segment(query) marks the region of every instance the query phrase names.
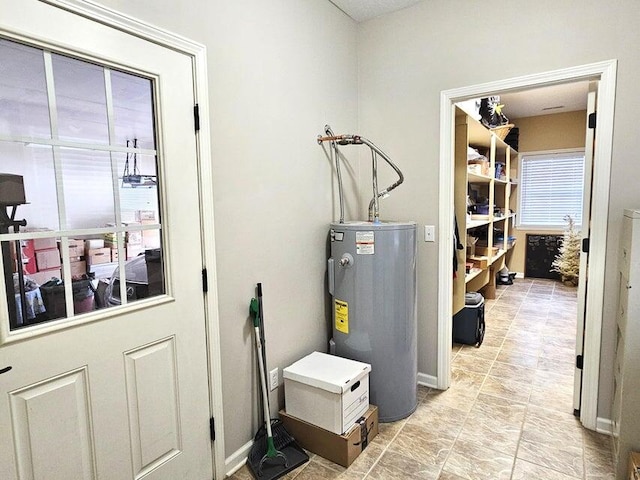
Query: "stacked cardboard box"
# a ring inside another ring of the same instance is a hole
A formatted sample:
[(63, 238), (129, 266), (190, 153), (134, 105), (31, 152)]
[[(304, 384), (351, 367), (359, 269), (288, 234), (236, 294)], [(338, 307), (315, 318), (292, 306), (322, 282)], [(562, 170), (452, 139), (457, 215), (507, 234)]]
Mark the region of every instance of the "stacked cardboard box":
[(84, 248), (84, 240), (78, 239), (68, 239), (69, 247), (69, 254), (71, 274), (73, 278), (73, 276), (81, 276), (87, 273), (86, 262), (84, 258), (85, 253)]
[[(34, 280), (37, 284), (44, 284), (52, 278), (62, 279), (62, 266), (60, 250), (60, 245), (55, 237), (48, 238), (40, 238), (25, 240), (21, 241), (21, 245), (24, 273)], [(84, 260), (84, 240), (69, 239), (69, 248), (68, 252), (69, 256), (71, 273), (72, 276), (81, 276), (86, 273), (86, 263)], [(13, 250), (12, 254), (15, 261), (15, 253)]]
[[(160, 248), (161, 244), (160, 237), (160, 229), (155, 229), (151, 230), (142, 230), (142, 243), (145, 248)], [(143, 225), (154, 225), (158, 223), (158, 220), (155, 211), (145, 211), (141, 210), (136, 212), (136, 218), (139, 223)]]
[[(126, 260), (133, 258), (144, 251), (142, 244), (142, 232), (138, 230), (133, 231), (128, 231), (124, 233), (124, 237), (125, 241), (124, 245), (126, 257)], [(111, 233), (104, 234), (105, 247), (110, 249), (111, 262), (118, 262), (118, 234), (113, 232)], [(140, 225), (139, 222), (123, 222), (122, 226), (127, 227)], [(109, 224), (106, 226), (116, 226), (113, 224)]]
[(27, 250), (32, 246), (37, 270), (29, 275), (37, 284), (42, 284), (53, 278), (61, 279), (61, 263), (60, 254), (57, 243), (57, 239), (53, 237), (47, 238), (38, 238), (26, 241), (33, 244)]
[(89, 266), (107, 263), (111, 263), (111, 251), (110, 247), (106, 245), (104, 239), (89, 239), (85, 241), (85, 257), (87, 265)]

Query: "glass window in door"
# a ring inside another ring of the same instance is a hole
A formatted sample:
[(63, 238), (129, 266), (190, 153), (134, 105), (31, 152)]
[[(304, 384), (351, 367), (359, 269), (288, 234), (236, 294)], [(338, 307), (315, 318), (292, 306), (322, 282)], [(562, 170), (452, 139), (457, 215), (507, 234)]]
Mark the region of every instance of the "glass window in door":
[(0, 242), (6, 305), (6, 320), (11, 331), (121, 306), (163, 294), (166, 290), (162, 235), (153, 78), (113, 69), (94, 62), (0, 38)]

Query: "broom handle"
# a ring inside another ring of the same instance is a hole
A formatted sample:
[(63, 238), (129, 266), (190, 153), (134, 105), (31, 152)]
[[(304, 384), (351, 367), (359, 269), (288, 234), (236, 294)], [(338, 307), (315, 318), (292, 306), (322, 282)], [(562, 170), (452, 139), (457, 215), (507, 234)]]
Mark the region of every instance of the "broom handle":
[(263, 406), (265, 413), (265, 421), (268, 438), (272, 438), (272, 434), (270, 418), (269, 404), (265, 378), (266, 374), (262, 354), (262, 344), (260, 338), (260, 331), (259, 326), (254, 326), (258, 358), (259, 364), (261, 388), (262, 394)]

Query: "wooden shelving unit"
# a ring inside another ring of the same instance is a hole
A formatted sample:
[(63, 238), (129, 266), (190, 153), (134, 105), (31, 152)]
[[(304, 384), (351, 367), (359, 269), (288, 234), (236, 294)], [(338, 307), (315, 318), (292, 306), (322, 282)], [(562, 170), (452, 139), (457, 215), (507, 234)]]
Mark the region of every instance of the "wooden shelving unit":
[[(508, 244), (509, 233), (513, 228), (515, 214), (510, 212), (514, 209), (514, 202), (511, 198), (512, 191), (517, 185), (517, 179), (510, 179), (511, 163), (517, 161), (518, 153), (489, 130), (461, 110), (456, 108), (454, 197), (456, 220), (464, 250), (458, 250), (458, 271), (454, 281), (453, 308), (454, 315), (464, 307), (464, 294), (469, 291), (481, 291), (486, 299), (495, 298), (496, 286), (496, 274), (507, 262), (512, 246)], [(498, 250), (487, 252), (482, 267), (473, 268), (465, 274), (465, 266), (467, 258), (467, 234), (472, 235), (486, 230), (486, 244)], [(469, 172), (467, 158), (467, 147), (477, 148), (489, 161), (489, 175), (485, 175)], [(467, 215), (467, 195), (475, 195), (487, 198), (490, 208), (485, 218), (472, 218)], [(505, 177), (495, 178), (496, 164), (503, 164)], [(503, 238), (500, 243), (494, 239), (494, 230), (501, 230)], [(501, 210), (501, 216), (494, 215), (492, 204)]]

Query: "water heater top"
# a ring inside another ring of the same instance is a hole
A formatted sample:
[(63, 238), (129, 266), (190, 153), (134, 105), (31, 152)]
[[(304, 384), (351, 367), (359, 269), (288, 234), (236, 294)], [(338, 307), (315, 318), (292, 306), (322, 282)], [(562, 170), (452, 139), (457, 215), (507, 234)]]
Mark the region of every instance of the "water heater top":
[(346, 230), (396, 230), (415, 229), (417, 224), (412, 221), (406, 222), (384, 221), (379, 223), (375, 223), (367, 221), (348, 221), (344, 223), (334, 222), (331, 223), (331, 229)]

